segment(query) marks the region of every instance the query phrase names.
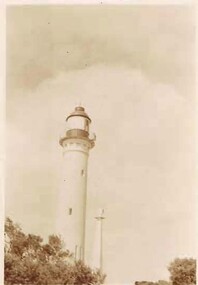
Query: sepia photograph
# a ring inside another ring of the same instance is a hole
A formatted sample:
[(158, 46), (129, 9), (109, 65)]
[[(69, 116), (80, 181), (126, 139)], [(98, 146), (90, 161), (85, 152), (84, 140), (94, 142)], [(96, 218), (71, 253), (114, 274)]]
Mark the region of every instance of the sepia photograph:
[(196, 144), (196, 60), (195, 56), (196, 28), (195, 7), (191, 4), (169, 5), (113, 5), (100, 1), (98, 5), (34, 4), (6, 5), (6, 66), (5, 149), (6, 155), (5, 166), (4, 213), (4, 285), (89, 285), (93, 284), (130, 285), (196, 285), (196, 213), (197, 209)]

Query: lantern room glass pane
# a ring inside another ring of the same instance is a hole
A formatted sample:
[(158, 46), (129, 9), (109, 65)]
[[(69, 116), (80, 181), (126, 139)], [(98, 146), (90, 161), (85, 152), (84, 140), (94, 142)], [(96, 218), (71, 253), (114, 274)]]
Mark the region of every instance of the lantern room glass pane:
[(87, 120), (83, 117), (78, 116), (74, 116), (74, 117), (69, 118), (68, 123), (68, 128), (71, 129), (80, 129), (85, 130), (85, 120)]
[(89, 132), (89, 123), (88, 119), (85, 119), (84, 124), (84, 130), (88, 132)]

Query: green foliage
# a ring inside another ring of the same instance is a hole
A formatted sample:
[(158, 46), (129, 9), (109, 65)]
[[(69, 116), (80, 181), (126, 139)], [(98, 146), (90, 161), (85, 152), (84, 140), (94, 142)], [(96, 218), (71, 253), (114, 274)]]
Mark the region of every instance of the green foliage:
[(167, 281), (163, 280), (159, 280), (158, 283), (158, 285), (170, 285), (171, 283)]
[(101, 284), (104, 280), (104, 276), (101, 275), (99, 271), (93, 270), (80, 261), (75, 262), (72, 257), (72, 255), (68, 250), (64, 250), (63, 243), (59, 236), (53, 235), (49, 236), (48, 243), (44, 244), (42, 239), (40, 236), (29, 234), (27, 235), (23, 233), (21, 228), (10, 219), (7, 217), (5, 224), (5, 262), (4, 267), (5, 285), (18, 284), (44, 285), (53, 284), (64, 285), (68, 284), (72, 285), (87, 284)]
[(170, 283), (166, 281), (162, 280), (157, 281), (159, 282), (155, 282), (143, 281), (137, 281), (136, 280), (135, 285), (170, 285)]
[(157, 281), (159, 282), (140, 281), (136, 281), (134, 285), (195, 285), (196, 283), (196, 260), (191, 258), (187, 258), (179, 259), (181, 258), (177, 258), (169, 265), (168, 269), (170, 273), (170, 282), (169, 282), (162, 280)]
[(172, 262), (168, 268), (169, 271), (171, 276), (170, 275), (171, 282), (172, 280), (172, 285), (192, 285), (196, 284), (196, 260), (191, 258), (182, 258), (184, 259), (177, 258)]

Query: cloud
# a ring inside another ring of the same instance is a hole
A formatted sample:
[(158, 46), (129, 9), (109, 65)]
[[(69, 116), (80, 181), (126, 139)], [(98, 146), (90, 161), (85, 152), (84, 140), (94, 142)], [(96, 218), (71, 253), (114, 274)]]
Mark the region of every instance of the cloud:
[[(174, 84), (184, 95), (189, 96), (192, 91), (192, 82), (194, 75), (194, 45), (195, 41), (194, 18), (192, 8), (185, 6), (168, 6), (164, 7), (150, 6), (129, 6), (121, 7), (111, 6), (103, 7), (91, 6), (87, 7), (73, 6), (62, 6), (28, 7), (9, 7), (7, 15), (7, 56), (8, 90), (17, 87), (31, 89), (36, 87), (47, 78), (51, 79), (60, 72), (67, 72), (73, 70), (79, 70), (99, 64), (114, 66), (124, 65), (133, 69), (141, 69), (152, 79), (169, 84)], [(166, 20), (174, 17), (174, 22)]]

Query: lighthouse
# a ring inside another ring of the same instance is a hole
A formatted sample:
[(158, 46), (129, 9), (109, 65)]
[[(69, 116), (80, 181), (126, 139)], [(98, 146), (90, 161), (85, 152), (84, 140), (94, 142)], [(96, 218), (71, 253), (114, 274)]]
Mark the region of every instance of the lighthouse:
[(95, 134), (90, 133), (90, 126), (91, 120), (82, 106), (78, 106), (72, 113), (67, 116), (66, 121), (66, 129), (60, 139), (59, 142), (62, 147), (63, 154), (62, 175), (58, 207), (58, 216), (57, 218), (58, 232), (64, 239), (66, 247), (72, 253), (73, 253), (76, 260), (84, 260), (85, 256), (85, 239), (86, 217), (87, 184), (88, 159), (89, 155), (89, 150), (93, 148), (95, 144)]

